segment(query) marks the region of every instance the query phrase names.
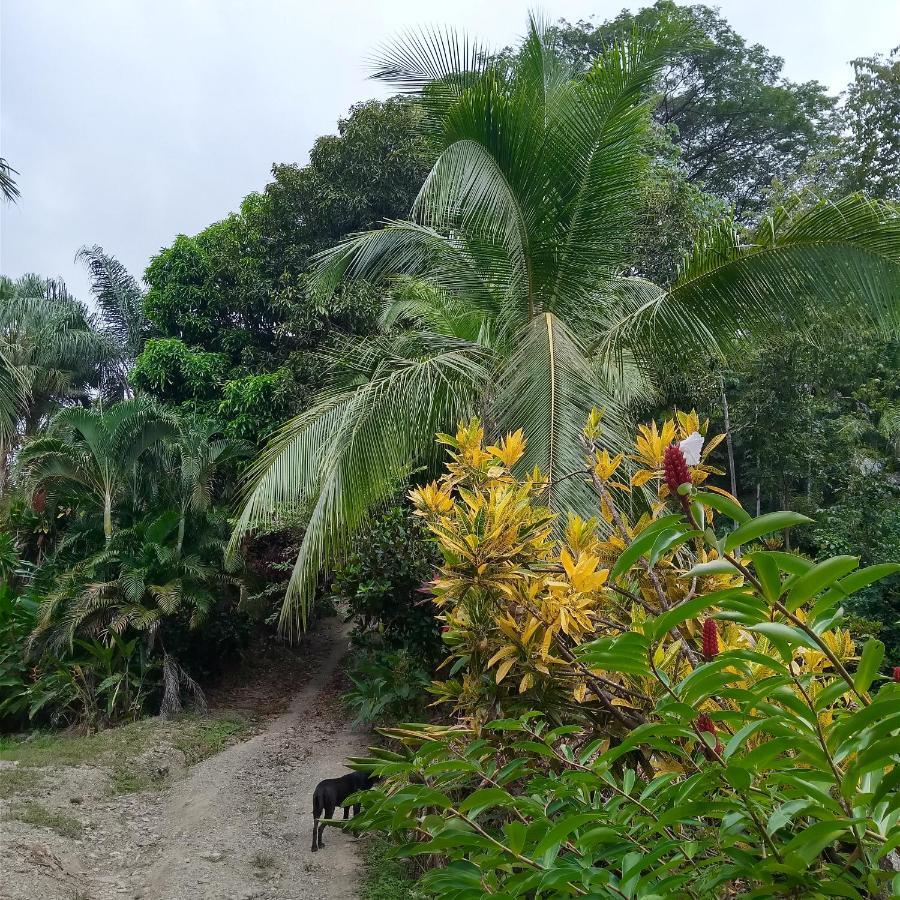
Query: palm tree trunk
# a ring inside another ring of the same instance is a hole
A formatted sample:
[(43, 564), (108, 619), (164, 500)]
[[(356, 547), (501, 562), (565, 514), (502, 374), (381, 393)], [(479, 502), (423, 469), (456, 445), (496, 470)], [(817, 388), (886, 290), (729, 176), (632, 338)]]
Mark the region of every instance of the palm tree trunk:
[(104, 533), (106, 543), (109, 543), (112, 535), (112, 513), (111, 509), (112, 505), (111, 491), (107, 490), (104, 495)]

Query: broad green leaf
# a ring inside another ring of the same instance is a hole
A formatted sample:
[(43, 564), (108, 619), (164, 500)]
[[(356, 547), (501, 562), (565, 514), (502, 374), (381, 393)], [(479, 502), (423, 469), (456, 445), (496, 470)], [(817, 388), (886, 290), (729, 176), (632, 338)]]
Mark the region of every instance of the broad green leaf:
[(871, 637), (864, 646), (854, 678), (854, 686), (860, 693), (868, 691), (880, 667), (884, 657), (885, 647), (883, 642)]
[(850, 596), (875, 582), (900, 572), (900, 563), (887, 563), (865, 567), (843, 578), (830, 588), (822, 598), (822, 602), (827, 600), (836, 602)]
[[(636, 561), (645, 553), (649, 552), (653, 546), (659, 534), (674, 524), (681, 522), (681, 517), (676, 514), (659, 519), (642, 531), (635, 539), (622, 553), (616, 561), (610, 572), (610, 579), (614, 581), (620, 576), (628, 572)], [(687, 531), (688, 527), (682, 524), (681, 531)]]
[(749, 543), (773, 532), (797, 525), (810, 523), (814, 520), (801, 514), (791, 511), (777, 511), (760, 516), (740, 526), (726, 537), (725, 548), (727, 552), (742, 544)]
[(721, 495), (710, 492), (698, 492), (695, 496), (696, 501), (730, 517), (734, 521), (741, 525), (751, 521), (751, 516), (738, 504), (728, 498)]
[(764, 635), (774, 642), (782, 645), (793, 646), (799, 644), (808, 648), (819, 650), (818, 646), (812, 639), (799, 629), (784, 623), (776, 622), (763, 622), (748, 628), (750, 630)]
[(771, 556), (769, 551), (756, 551), (749, 554), (754, 565), (755, 573), (762, 586), (765, 597), (771, 603), (779, 598), (781, 591), (781, 581), (777, 560)]
[(686, 620), (695, 618), (703, 611), (711, 606), (719, 605), (727, 597), (739, 592), (739, 589), (729, 589), (729, 590), (702, 595), (681, 603), (659, 616), (653, 624), (653, 635), (657, 639)]
[(783, 852), (785, 856), (797, 855), (808, 867), (824, 848), (848, 831), (849, 823), (835, 820), (827, 820), (815, 823), (802, 831), (786, 844)]
[(739, 573), (735, 566), (731, 563), (724, 559), (716, 559), (711, 561), (698, 564), (694, 566), (682, 576), (682, 578), (705, 577), (718, 574), (727, 574), (734, 575)]
[(823, 561), (814, 565), (802, 575), (798, 576), (791, 586), (786, 603), (787, 608), (793, 611), (822, 590), (828, 587), (857, 567), (859, 562), (858, 557), (846, 556), (838, 556)]
[(505, 790), (495, 787), (490, 787), (475, 791), (463, 800), (457, 808), (460, 813), (476, 816), (488, 808), (498, 806), (509, 806), (515, 804), (515, 799)]

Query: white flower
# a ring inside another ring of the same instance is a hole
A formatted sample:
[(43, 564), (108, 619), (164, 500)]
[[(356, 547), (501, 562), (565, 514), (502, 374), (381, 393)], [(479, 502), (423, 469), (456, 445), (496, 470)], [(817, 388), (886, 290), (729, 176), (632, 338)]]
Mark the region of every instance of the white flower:
[(686, 463), (690, 466), (695, 466), (699, 464), (701, 460), (701, 453), (704, 442), (704, 437), (695, 430), (685, 439), (680, 442), (679, 446), (685, 458)]

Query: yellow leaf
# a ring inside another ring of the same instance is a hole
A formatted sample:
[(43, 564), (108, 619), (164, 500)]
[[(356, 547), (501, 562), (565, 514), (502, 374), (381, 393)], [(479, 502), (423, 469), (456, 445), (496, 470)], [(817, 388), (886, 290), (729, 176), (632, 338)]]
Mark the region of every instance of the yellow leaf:
[(640, 469), (635, 472), (631, 479), (632, 486), (637, 487), (643, 486), (645, 484), (655, 477), (658, 473), (654, 471), (646, 469)]
[(518, 648), (511, 644), (507, 644), (495, 653), (487, 663), (488, 669), (500, 660), (515, 654), (517, 653)]
[(505, 677), (516, 662), (515, 658), (505, 660), (499, 667), (498, 667), (495, 678), (497, 684), (499, 684)]

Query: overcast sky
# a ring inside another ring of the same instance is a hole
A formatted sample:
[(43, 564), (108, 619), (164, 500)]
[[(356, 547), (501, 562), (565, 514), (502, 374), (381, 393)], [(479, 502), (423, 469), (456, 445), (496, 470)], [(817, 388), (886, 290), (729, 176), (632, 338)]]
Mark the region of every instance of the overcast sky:
[[(20, 201), (0, 209), (0, 272), (14, 277), (29, 271), (62, 276), (76, 295), (87, 300), (87, 278), (72, 258), (80, 245), (99, 243), (141, 276), (151, 256), (180, 233), (192, 234), (236, 209), (244, 195), (265, 185), (272, 162), (304, 162), (316, 136), (335, 131), (336, 122), (355, 101), (386, 95), (383, 87), (367, 80), (366, 61), (374, 47), (406, 27), (425, 23), (461, 26), (497, 48), (514, 43), (524, 29), (527, 10), (535, 6), (552, 19), (608, 18), (623, 8), (649, 5), (618, 0), (452, 0), (0, 0), (0, 154), (19, 170)], [(722, 0), (717, 4), (736, 30), (750, 41), (760, 42), (785, 59), (785, 75), (795, 80), (817, 79), (837, 93), (852, 78), (849, 59), (888, 50), (900, 42), (899, 0)]]

